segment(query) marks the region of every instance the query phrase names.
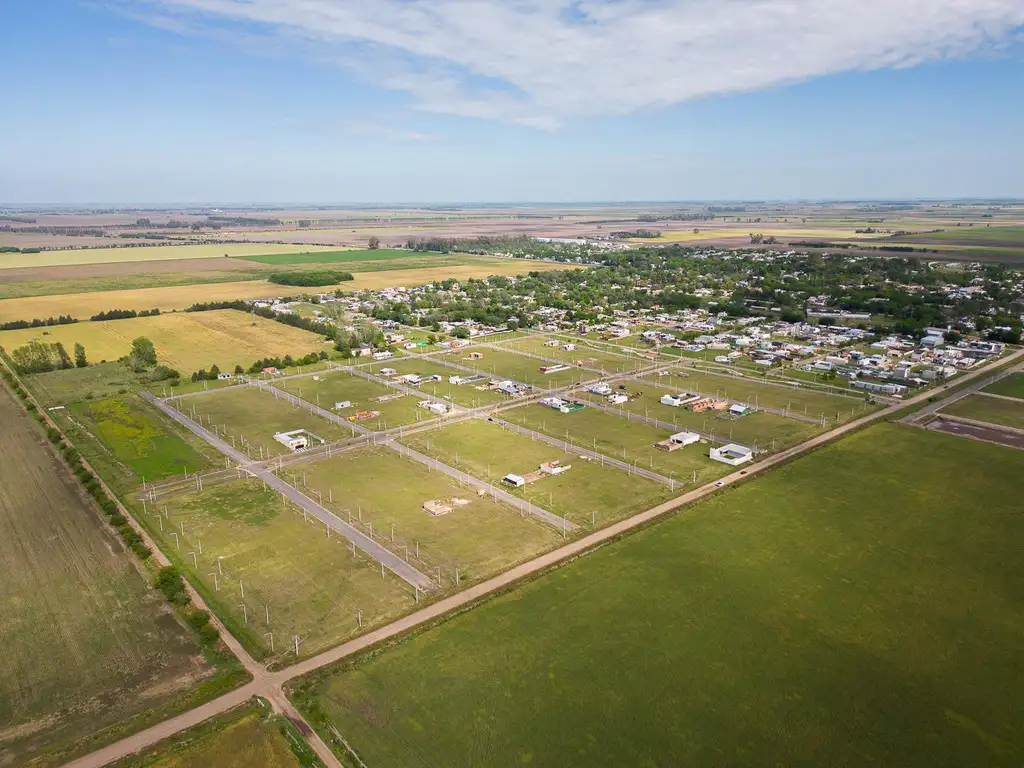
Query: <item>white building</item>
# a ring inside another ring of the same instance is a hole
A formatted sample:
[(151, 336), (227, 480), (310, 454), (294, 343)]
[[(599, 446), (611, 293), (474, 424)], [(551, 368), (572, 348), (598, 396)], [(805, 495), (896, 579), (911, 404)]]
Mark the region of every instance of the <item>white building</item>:
[(713, 460), (733, 466), (738, 466), (753, 460), (753, 451), (749, 448), (736, 444), (731, 443), (718, 448), (710, 448), (709, 457)]

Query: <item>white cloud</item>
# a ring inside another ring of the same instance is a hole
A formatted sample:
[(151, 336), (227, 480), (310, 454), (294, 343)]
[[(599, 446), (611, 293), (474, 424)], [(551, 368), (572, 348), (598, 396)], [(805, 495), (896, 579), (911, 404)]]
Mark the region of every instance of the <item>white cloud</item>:
[(349, 121), (344, 126), (344, 131), (349, 137), (379, 139), (389, 141), (412, 142), (422, 142), (433, 141), (438, 138), (435, 134), (401, 129), (387, 124), (369, 121)]
[(1024, 20), (1022, 0), (134, 0), (154, 4), (166, 12), (207, 20), (247, 23), (244, 29), (300, 43), (308, 52), (350, 68), (381, 86), (410, 93), (418, 109), (551, 128), (566, 119), (658, 108), (705, 96), (764, 88), (839, 72), (915, 65), (926, 61), (963, 56), (1005, 43)]

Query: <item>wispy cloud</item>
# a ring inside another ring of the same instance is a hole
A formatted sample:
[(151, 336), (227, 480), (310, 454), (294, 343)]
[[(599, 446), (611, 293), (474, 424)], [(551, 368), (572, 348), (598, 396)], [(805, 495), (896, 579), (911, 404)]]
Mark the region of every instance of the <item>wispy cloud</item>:
[(382, 87), (408, 92), (420, 110), (490, 119), (550, 129), (568, 119), (662, 107), (705, 96), (759, 89), (840, 72), (913, 66), (926, 61), (964, 56), (1003, 45), (1024, 25), (1024, 4), (1019, 0), (371, 0), (127, 0), (136, 7), (146, 6), (190, 30), (203, 23), (238, 24), (244, 34), (270, 35), (350, 69)]
[(403, 142), (425, 142), (437, 140), (438, 136), (431, 133), (407, 130), (395, 127), (391, 125), (376, 122), (360, 121), (350, 121), (343, 126), (344, 134), (356, 138), (364, 138)]

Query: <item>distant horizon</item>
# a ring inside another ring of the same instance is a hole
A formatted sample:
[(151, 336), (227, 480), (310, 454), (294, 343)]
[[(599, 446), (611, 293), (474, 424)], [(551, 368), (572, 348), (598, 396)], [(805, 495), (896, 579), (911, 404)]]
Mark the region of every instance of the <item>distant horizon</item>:
[(36, 211), (42, 209), (89, 210), (97, 209), (138, 210), (200, 209), (217, 208), (235, 210), (253, 209), (274, 210), (296, 210), (309, 209), (334, 210), (350, 208), (372, 210), (391, 208), (425, 209), (438, 208), (542, 207), (590, 206), (595, 207), (627, 207), (685, 205), (830, 205), (874, 203), (888, 205), (942, 203), (983, 204), (1024, 204), (1024, 197), (1000, 197), (955, 196), (939, 197), (777, 198), (719, 198), (620, 200), (521, 200), (441, 201), (303, 201), (231, 202), (225, 201), (113, 202), (91, 201), (46, 202), (36, 203), (0, 202), (0, 211)]

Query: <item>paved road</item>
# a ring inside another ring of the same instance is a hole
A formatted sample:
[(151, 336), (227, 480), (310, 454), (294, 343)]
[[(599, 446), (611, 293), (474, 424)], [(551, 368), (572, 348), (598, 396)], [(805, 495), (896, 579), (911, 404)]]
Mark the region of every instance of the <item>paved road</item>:
[(436, 587), (432, 580), (396, 555), (295, 488), (259, 464), (251, 462), (242, 454), (224, 441), (156, 397), (143, 392), (143, 397), (176, 421), (226, 455), (236, 460), (242, 470), (260, 479), (283, 496), (341, 535), (366, 554), (383, 565), (411, 585), (428, 592)]
[(1024, 450), (1024, 430), (1011, 430), (1007, 428), (976, 421), (940, 415), (924, 427), (929, 430), (953, 434), (960, 436)]
[(514, 423), (505, 421), (497, 417), (491, 416), (489, 420), (502, 427), (533, 438), (540, 440), (568, 453), (575, 453), (602, 462), (602, 466), (606, 464), (627, 472), (644, 477), (669, 486), (674, 490), (675, 486), (682, 483), (649, 470), (604, 455), (585, 447), (562, 440)]
[[(852, 431), (885, 418), (905, 407), (915, 405), (950, 387), (946, 385), (854, 420), (721, 479), (698, 488), (637, 515), (597, 531), (408, 615), (388, 625), (278, 672), (266, 673), (262, 678), (187, 713), (157, 725), (68, 764), (68, 768), (100, 768), (115, 760), (133, 754), (183, 730), (230, 709), (254, 695), (272, 696), (291, 680), (364, 651), (376, 644), (428, 623), (450, 612), (473, 603), (520, 580), (587, 551), (679, 508), (692, 503), (714, 492), (720, 485), (728, 485), (761, 473), (783, 462), (828, 443)], [(961, 378), (957, 385), (985, 374), (979, 371)], [(1009, 355), (1009, 360), (1019, 359), (1024, 353), (1023, 349)], [(326, 764), (332, 768), (340, 765), (332, 755)]]

